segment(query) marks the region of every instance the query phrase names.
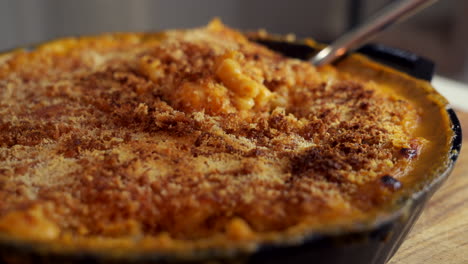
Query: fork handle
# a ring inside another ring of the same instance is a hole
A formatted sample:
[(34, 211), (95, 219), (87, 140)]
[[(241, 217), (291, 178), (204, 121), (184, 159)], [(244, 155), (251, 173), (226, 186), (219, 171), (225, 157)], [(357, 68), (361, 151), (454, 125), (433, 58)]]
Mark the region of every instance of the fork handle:
[(374, 37), (380, 32), (392, 25), (400, 22), (413, 15), (417, 12), (432, 4), (438, 0), (400, 0), (389, 5), (362, 24), (343, 35), (318, 53), (311, 59), (311, 63), (317, 66), (327, 64), (344, 55), (349, 51), (359, 47)]

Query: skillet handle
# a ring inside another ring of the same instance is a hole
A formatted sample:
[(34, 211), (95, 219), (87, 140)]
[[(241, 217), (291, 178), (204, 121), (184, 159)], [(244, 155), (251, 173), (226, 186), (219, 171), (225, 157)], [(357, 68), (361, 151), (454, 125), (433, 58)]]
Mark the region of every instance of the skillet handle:
[(433, 62), (423, 57), (421, 57), (409, 52), (379, 44), (368, 44), (357, 50), (358, 52), (368, 56), (373, 59), (390, 67), (395, 68), (412, 76), (421, 79), (425, 80), (430, 82), (434, 74), (435, 66)]

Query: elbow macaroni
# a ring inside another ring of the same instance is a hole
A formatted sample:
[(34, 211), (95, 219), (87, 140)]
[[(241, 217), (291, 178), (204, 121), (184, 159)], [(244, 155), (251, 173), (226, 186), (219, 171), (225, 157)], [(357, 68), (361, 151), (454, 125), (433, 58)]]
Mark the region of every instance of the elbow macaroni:
[[(255, 68), (248, 72), (255, 77), (252, 78), (243, 71), (243, 67), (239, 61), (243, 60), (242, 54), (236, 51), (229, 51), (217, 58), (212, 73), (206, 79), (194, 80), (187, 80), (180, 83), (175, 87), (165, 89), (163, 92), (167, 98), (174, 102), (177, 108), (192, 111), (206, 111), (214, 114), (227, 113), (231, 113), (237, 110), (242, 111), (261, 108), (267, 105), (272, 97), (272, 93), (266, 86), (261, 83), (261, 71)], [(158, 58), (146, 55), (141, 58), (138, 65), (140, 71), (152, 81), (158, 83), (164, 83), (173, 81), (166, 76), (167, 66), (162, 63)]]
[(243, 73), (241, 65), (234, 59), (241, 56), (236, 52), (232, 51), (225, 54), (219, 64), (216, 70), (216, 75), (228, 89), (232, 91), (238, 97), (233, 101), (239, 110), (247, 110), (251, 109), (256, 105), (260, 107), (266, 105), (273, 94), (263, 84), (256, 81)]

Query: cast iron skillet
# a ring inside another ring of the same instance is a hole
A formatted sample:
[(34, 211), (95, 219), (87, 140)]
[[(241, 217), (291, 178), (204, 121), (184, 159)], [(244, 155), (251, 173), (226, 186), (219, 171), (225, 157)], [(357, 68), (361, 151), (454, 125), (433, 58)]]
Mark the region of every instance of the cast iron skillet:
[[(416, 193), (406, 202), (404, 206), (382, 222), (373, 225), (369, 227), (359, 227), (349, 232), (338, 232), (334, 234), (314, 234), (308, 237), (299, 244), (288, 242), (281, 244), (264, 244), (251, 255), (237, 252), (204, 251), (187, 257), (151, 253), (130, 255), (112, 255), (104, 253), (82, 252), (74, 252), (52, 253), (42, 249), (41, 245), (27, 244), (0, 239), (0, 263), (150, 263), (254, 263), (277, 264), (281, 263), (348, 264), (384, 264), (393, 256), (420, 215), (427, 201), (449, 176), (458, 157), (461, 148), (462, 134), (460, 123), (454, 111), (449, 107), (447, 111), (451, 121), (454, 135), (451, 145), (450, 162), (446, 170), (433, 179), (424, 189)], [(434, 71), (434, 65), (431, 61), (408, 52), (380, 45), (368, 45), (357, 51), (368, 57), (420, 79), (431, 81)], [(313, 48), (309, 51), (302, 44), (296, 48), (286, 45), (289, 47), (269, 47), (291, 57), (302, 57), (306, 52), (316, 52)]]

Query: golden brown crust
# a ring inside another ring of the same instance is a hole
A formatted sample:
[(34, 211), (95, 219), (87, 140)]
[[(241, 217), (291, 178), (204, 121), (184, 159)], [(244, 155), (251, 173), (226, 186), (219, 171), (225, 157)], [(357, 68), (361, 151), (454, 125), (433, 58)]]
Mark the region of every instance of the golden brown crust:
[[(123, 241), (147, 248), (172, 249), (176, 240), (190, 248), (216, 241), (262, 240), (266, 235), (304, 225), (310, 230), (329, 225), (344, 225), (370, 218), (381, 208), (388, 206), (411, 169), (411, 164), (428, 141), (415, 133), (419, 125), (421, 108), (401, 96), (370, 81), (363, 81), (329, 67), (318, 70), (307, 63), (287, 58), (248, 41), (239, 33), (214, 22), (206, 28), (187, 31), (170, 31), (163, 34), (126, 34), (57, 41), (30, 52), (18, 51), (4, 56), (0, 71), (0, 231), (32, 239), (94, 244), (100, 241)], [(37, 236), (35, 231), (26, 232), (22, 223), (17, 229), (11, 225), (15, 218), (28, 219), (34, 216), (40, 229), (49, 227), (49, 236)]]

